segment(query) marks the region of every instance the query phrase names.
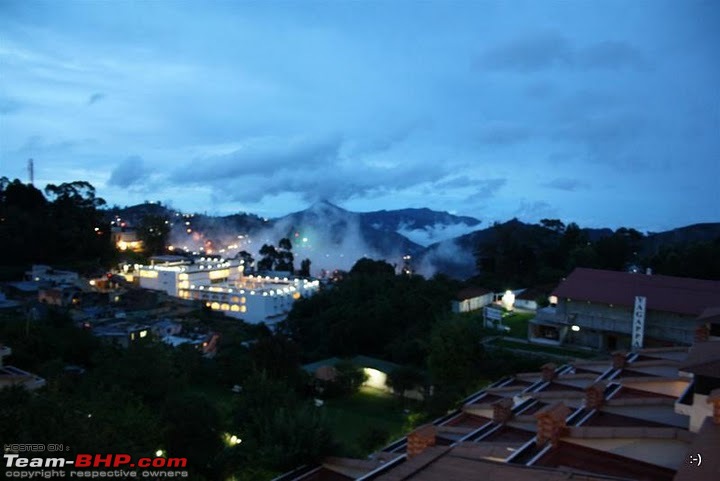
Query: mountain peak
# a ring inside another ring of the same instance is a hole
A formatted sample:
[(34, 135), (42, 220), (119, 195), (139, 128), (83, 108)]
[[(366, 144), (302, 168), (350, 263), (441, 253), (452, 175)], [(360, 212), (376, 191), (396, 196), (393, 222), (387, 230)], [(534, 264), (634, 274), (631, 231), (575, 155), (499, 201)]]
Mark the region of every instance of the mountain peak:
[(336, 205), (325, 199), (322, 199), (315, 202), (308, 207), (308, 211), (318, 212), (337, 211), (344, 211), (346, 210)]

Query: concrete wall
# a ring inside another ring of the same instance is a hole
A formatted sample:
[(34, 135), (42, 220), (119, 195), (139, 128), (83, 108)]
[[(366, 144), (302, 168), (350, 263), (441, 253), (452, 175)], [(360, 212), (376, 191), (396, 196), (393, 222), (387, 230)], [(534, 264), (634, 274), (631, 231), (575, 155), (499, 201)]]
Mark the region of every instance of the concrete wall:
[(689, 430), (692, 432), (698, 432), (698, 431), (707, 417), (712, 417), (713, 413), (713, 408), (712, 404), (707, 403), (707, 395), (699, 394), (696, 392), (693, 397), (693, 405), (688, 405), (677, 403), (675, 405), (675, 412), (682, 415), (689, 416)]
[(454, 313), (459, 313), (468, 312), (481, 309), (485, 306), (491, 304), (493, 301), (493, 293), (488, 293), (488, 294), (460, 301), (456, 300), (451, 301), (451, 308)]
[[(578, 337), (578, 340), (585, 345), (603, 348), (603, 341), (597, 333), (613, 333), (630, 336), (633, 316), (631, 308), (627, 307), (615, 306), (579, 301), (560, 299), (556, 310), (558, 318), (568, 323), (580, 326), (581, 330), (588, 330), (587, 338)], [(644, 335), (645, 339), (652, 339), (687, 345), (691, 345), (694, 339), (695, 327), (694, 317), (665, 312), (648, 310), (646, 314)], [(618, 350), (625, 346), (617, 346)]]

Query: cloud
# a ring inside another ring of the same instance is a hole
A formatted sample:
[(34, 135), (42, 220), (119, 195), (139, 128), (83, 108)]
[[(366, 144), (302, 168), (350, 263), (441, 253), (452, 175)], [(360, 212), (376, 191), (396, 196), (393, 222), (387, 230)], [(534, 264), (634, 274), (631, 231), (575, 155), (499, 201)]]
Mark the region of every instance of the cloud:
[(595, 69), (614, 70), (624, 69), (645, 70), (649, 68), (650, 62), (640, 51), (627, 42), (612, 40), (605, 40), (582, 47), (576, 47), (564, 36), (557, 32), (543, 31), (528, 34), (486, 50), (479, 58), (477, 62), (478, 67), (487, 70), (503, 71), (521, 73), (536, 72), (558, 67), (572, 68), (579, 70), (591, 70)]
[(180, 166), (170, 174), (169, 181), (174, 183), (209, 187), (213, 188), (213, 199), (217, 201), (228, 201), (256, 202), (266, 197), (284, 194), (296, 194), (306, 201), (312, 202), (323, 199), (339, 201), (355, 198), (369, 198), (425, 184), (448, 175), (454, 170), (449, 162), (433, 161), (437, 168), (431, 169), (426, 168), (426, 159), (415, 158), (396, 160), (397, 152), (393, 150), (358, 157), (346, 155), (345, 141), (339, 136), (334, 135), (318, 139), (296, 139), (268, 138), (249, 141), (241, 148), (225, 154), (202, 157)]
[(557, 217), (557, 209), (553, 207), (546, 201), (528, 201), (523, 199), (520, 205), (514, 214), (517, 217), (526, 222), (536, 222), (543, 218), (550, 218)]
[(552, 32), (540, 32), (521, 37), (509, 42), (486, 51), (479, 59), (479, 66), (491, 70), (522, 72), (531, 72), (545, 69), (560, 64), (568, 64), (572, 62), (573, 51), (569, 43), (562, 35)]
[(454, 189), (472, 187), (476, 186), (478, 181), (466, 175), (451, 177), (434, 183), (433, 186), (437, 190)]
[(127, 188), (133, 185), (143, 184), (150, 171), (141, 157), (137, 156), (131, 156), (119, 163), (112, 172), (106, 185)]
[(507, 183), (507, 179), (503, 178), (495, 178), (491, 179), (479, 180), (475, 182), (477, 189), (474, 194), (471, 195), (466, 198), (466, 202), (473, 202), (481, 200), (486, 200), (490, 198)]
[(9, 97), (0, 96), (0, 114), (6, 115), (9, 114), (14, 113), (20, 110), (23, 105), (18, 101)]
[(104, 99), (105, 98), (105, 94), (98, 92), (96, 92), (89, 96), (87, 103), (88, 105), (92, 105)]
[(530, 129), (521, 124), (510, 122), (494, 122), (486, 125), (481, 129), (480, 135), (480, 139), (484, 144), (499, 145), (508, 145), (518, 143), (529, 139), (531, 135)]
[(248, 140), (243, 147), (224, 154), (201, 157), (175, 170), (171, 176), (171, 180), (183, 183), (203, 183), (220, 179), (224, 181), (253, 176), (273, 177), (286, 170), (302, 172), (307, 169), (314, 169), (319, 167), (330, 168), (339, 156), (342, 140), (339, 136), (331, 136), (323, 139), (280, 139), (271, 137)]
[(554, 189), (571, 192), (575, 191), (579, 189), (590, 187), (587, 183), (576, 179), (566, 178), (557, 178), (548, 182), (541, 184), (542, 186)]
[(607, 69), (612, 70), (623, 69), (644, 70), (650, 68), (650, 63), (646, 57), (638, 50), (632, 46), (626, 43), (617, 41), (605, 41), (580, 49), (576, 53), (576, 58), (577, 66), (582, 69)]
[(585, 147), (592, 160), (603, 163), (615, 164), (618, 157), (628, 152), (630, 146), (638, 142), (641, 137), (647, 132), (648, 122), (642, 115), (632, 112), (612, 112), (568, 120), (560, 125), (550, 136), (558, 141), (568, 142), (575, 142)]

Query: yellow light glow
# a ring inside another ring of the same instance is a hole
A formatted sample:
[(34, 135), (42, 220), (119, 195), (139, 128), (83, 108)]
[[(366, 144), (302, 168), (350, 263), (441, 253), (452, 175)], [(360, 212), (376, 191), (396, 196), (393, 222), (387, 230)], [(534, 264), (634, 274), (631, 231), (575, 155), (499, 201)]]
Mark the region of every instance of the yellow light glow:
[(182, 281), (187, 280), (189, 279), (189, 275), (186, 273), (182, 273), (177, 277)]
[(515, 300), (515, 296), (513, 292), (509, 290), (507, 290), (502, 297), (502, 302), (505, 308), (512, 311)]
[(222, 270), (218, 270), (209, 272), (209, 278), (212, 280), (225, 278), (229, 277), (230, 273), (230, 269), (220, 269)]
[(387, 374), (378, 370), (371, 368), (363, 368), (363, 372), (367, 375), (367, 380), (363, 385), (379, 389), (386, 389)]
[(240, 309), (238, 305), (234, 304), (233, 303), (230, 310), (233, 312), (239, 312)]
[(140, 277), (147, 278), (157, 278), (158, 276), (158, 272), (154, 270), (150, 270), (142, 269), (139, 273)]
[(229, 304), (225, 303), (224, 302), (221, 306), (222, 311), (223, 310), (227, 310), (226, 311), (230, 309)]
[(244, 306), (240, 306), (240, 312), (244, 312), (243, 313), (247, 312), (247, 307), (243, 305)]
[(240, 301), (238, 296), (232, 296), (231, 299), (231, 301), (235, 303), (239, 303)]
[(211, 304), (211, 308), (214, 310), (216, 310), (220, 309), (220, 304), (218, 302), (214, 302)]
[(301, 295), (299, 294), (301, 293), (295, 292), (292, 297), (294, 298), (292, 299), (298, 300), (296, 299), (300, 299)]
[(148, 333), (147, 334), (147, 330), (142, 330), (144, 331), (140, 331), (139, 336), (140, 338), (144, 338), (146, 337)]

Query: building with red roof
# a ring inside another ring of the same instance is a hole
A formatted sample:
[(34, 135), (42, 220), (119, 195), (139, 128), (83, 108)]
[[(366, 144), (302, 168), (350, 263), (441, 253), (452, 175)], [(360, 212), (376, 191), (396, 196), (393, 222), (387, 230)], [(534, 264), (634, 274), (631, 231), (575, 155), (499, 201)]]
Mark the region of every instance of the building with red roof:
[(573, 344), (605, 350), (627, 349), (632, 347), (631, 341), (636, 298), (644, 298), (642, 346), (655, 347), (682, 345), (691, 345), (696, 338), (707, 339), (713, 329), (715, 313), (720, 307), (720, 282), (716, 281), (581, 268), (576, 268), (552, 293), (551, 298), (557, 305), (539, 311), (531, 323), (529, 337), (531, 341), (561, 344)]

